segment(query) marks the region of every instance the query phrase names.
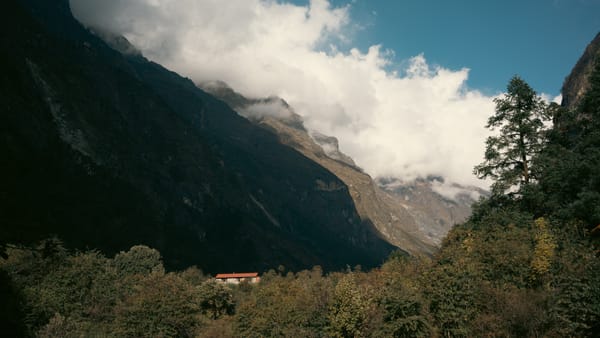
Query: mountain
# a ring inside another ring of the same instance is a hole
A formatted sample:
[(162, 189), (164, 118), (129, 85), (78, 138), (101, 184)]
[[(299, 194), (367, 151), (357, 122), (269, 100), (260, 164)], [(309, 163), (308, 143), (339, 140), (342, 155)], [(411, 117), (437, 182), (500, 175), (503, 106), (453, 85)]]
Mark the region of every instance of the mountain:
[(391, 178), (374, 180), (359, 167), (355, 163), (352, 158), (340, 151), (337, 138), (315, 132), (310, 132), (304, 127), (302, 119), (283, 99), (277, 97), (259, 98), (245, 98), (222, 81), (199, 83), (200, 87), (225, 101), (235, 110), (258, 125), (275, 132), (283, 144), (287, 144), (332, 172), (348, 186), (358, 212), (363, 220), (373, 223), (389, 242), (415, 255), (430, 255), (452, 226), (465, 220), (471, 213), (470, 205), (485, 191), (455, 185), (456, 197), (446, 197), (435, 191), (436, 183), (443, 183), (443, 179), (431, 180), (419, 180), (407, 182)]
[(548, 145), (540, 157), (543, 176), (539, 181), (539, 185), (544, 193), (544, 205), (547, 210), (563, 217), (577, 218), (583, 222), (593, 237), (598, 235), (600, 219), (600, 185), (598, 179), (600, 172), (599, 168), (600, 158), (599, 148), (600, 142), (599, 125), (600, 107), (600, 32), (588, 46), (563, 85), (562, 92), (564, 97), (562, 109), (557, 109), (554, 118), (554, 127), (548, 135)]
[(471, 214), (471, 206), (482, 196), (488, 196), (489, 192), (473, 186), (464, 186), (457, 184), (445, 184), (443, 177), (431, 176), (424, 178), (420, 178), (410, 181), (405, 181), (395, 178), (378, 178), (376, 181), (383, 191), (394, 197), (413, 219), (421, 233), (436, 245), (439, 245), (448, 232), (457, 224), (466, 221)]
[(600, 62), (600, 33), (598, 33), (595, 38), (591, 41), (571, 72), (566, 78), (561, 91), (562, 95), (562, 99), (561, 106), (571, 109), (577, 108), (582, 98), (590, 87), (590, 78), (595, 62)]
[(294, 270), (320, 264), (328, 270), (359, 264), (368, 267), (379, 264), (395, 247), (386, 242), (372, 224), (361, 219), (344, 182), (327, 170), (292, 148), (281, 144), (275, 134), (250, 122), (190, 81), (146, 59), (121, 38), (108, 41), (116, 50), (76, 21), (71, 15), (68, 0), (8, 0), (3, 6), (0, 38), (1, 54), (0, 100), (4, 107), (0, 116), (0, 152), (2, 156), (0, 196), (0, 243), (26, 243), (55, 234), (71, 248), (97, 248), (107, 253), (114, 253), (137, 244), (150, 245), (160, 250), (168, 266), (174, 268), (196, 265), (208, 272), (252, 270), (262, 270), (282, 264)]

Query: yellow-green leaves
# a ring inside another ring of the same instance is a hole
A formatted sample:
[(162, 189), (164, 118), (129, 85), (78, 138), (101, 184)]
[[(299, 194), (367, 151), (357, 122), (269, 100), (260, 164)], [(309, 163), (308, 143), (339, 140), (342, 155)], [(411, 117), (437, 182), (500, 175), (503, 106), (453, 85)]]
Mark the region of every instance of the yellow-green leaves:
[(543, 218), (539, 218), (534, 221), (535, 230), (534, 237), (535, 243), (533, 255), (531, 263), (532, 277), (533, 280), (539, 280), (549, 272), (556, 247), (556, 242), (549, 229), (547, 220)]

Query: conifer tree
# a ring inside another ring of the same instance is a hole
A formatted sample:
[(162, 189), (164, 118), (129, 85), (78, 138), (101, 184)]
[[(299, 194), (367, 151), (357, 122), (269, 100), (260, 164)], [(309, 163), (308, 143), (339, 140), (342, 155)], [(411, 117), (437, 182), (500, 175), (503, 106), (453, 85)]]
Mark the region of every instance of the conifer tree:
[(496, 105), (495, 114), (489, 118), (485, 127), (493, 131), (498, 129), (498, 134), (487, 138), (484, 162), (474, 167), (474, 174), (482, 179), (489, 178), (493, 180), (492, 190), (493, 194), (503, 194), (512, 187), (519, 188), (532, 182), (536, 178), (531, 166), (531, 159), (543, 148), (545, 136), (545, 127), (544, 122), (549, 119), (545, 103), (527, 83), (518, 76), (514, 76), (510, 81), (507, 87), (507, 92), (503, 97), (494, 99)]

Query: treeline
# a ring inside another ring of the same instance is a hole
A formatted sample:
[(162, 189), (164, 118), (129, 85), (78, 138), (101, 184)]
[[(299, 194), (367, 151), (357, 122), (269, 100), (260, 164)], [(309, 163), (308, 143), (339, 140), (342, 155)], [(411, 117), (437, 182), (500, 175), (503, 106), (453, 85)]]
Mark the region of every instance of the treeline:
[[(380, 268), (366, 272), (354, 269), (326, 274), (318, 267), (302, 272), (285, 272), (284, 267), (264, 273), (259, 284), (223, 285), (195, 268), (177, 272), (165, 272), (158, 251), (144, 246), (136, 246), (109, 259), (95, 251), (69, 253), (55, 240), (45, 241), (35, 248), (8, 248), (9, 258), (1, 263), (4, 278), (9, 277), (12, 294), (4, 299), (4, 307), (12, 306), (10, 313), (4, 313), (4, 322), (12, 318), (13, 332), (24, 336), (51, 337), (447, 337), (545, 337), (594, 336), (600, 313), (600, 264), (575, 224), (561, 230), (542, 218), (530, 222), (530, 215), (507, 210), (487, 215), (483, 220), (458, 226), (445, 241), (444, 247), (435, 260), (419, 260), (398, 254), (391, 257)], [(483, 230), (484, 223), (495, 225)]]
[(219, 283), (196, 268), (178, 272), (165, 272), (159, 252), (145, 246), (136, 246), (109, 259), (96, 251), (68, 253), (57, 239), (45, 240), (34, 248), (7, 248), (8, 258), (0, 263), (8, 287), (14, 292), (4, 300), (12, 306), (11, 313), (4, 313), (4, 320), (12, 320), (13, 334), (42, 337), (200, 337), (340, 337), (373, 336), (387, 337), (399, 334), (411, 336), (427, 336), (430, 332), (429, 322), (431, 317), (426, 310), (423, 296), (416, 278), (418, 265), (400, 254), (375, 271), (363, 272), (358, 269), (324, 275), (319, 267), (297, 273), (286, 272), (284, 267), (263, 274), (261, 282), (255, 285), (244, 283), (233, 286)]
[(95, 251), (68, 253), (56, 239), (44, 241), (34, 248), (8, 248), (8, 259), (1, 263), (2, 270), (10, 276), (16, 305), (13, 311), (19, 316), (4, 314), (15, 318), (12, 328), (21, 335), (43, 337), (139, 337), (148, 336), (157, 337), (194, 336), (206, 320), (234, 311), (230, 290), (206, 277), (196, 268), (190, 268), (184, 271), (166, 273), (158, 251), (144, 246), (134, 246), (129, 251), (119, 253), (113, 258), (107, 258)]

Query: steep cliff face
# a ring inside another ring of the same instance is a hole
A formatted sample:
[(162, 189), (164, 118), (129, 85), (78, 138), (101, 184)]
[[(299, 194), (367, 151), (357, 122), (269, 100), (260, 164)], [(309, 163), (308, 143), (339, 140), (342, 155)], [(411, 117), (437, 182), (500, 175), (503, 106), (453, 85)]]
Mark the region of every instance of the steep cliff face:
[(289, 105), (279, 98), (253, 99), (244, 97), (223, 83), (213, 82), (199, 85), (226, 102), (242, 115), (262, 126), (275, 132), (283, 144), (287, 144), (332, 172), (347, 185), (361, 219), (372, 222), (382, 235), (390, 242), (414, 255), (431, 254), (452, 226), (463, 221), (470, 215), (471, 205), (484, 191), (474, 188), (455, 186), (456, 195), (445, 197), (435, 190), (443, 183), (441, 178), (403, 182), (397, 179), (379, 179), (375, 181), (358, 167), (351, 158), (340, 151), (337, 139), (315, 132), (311, 134), (304, 128), (301, 117), (297, 115)]
[(581, 99), (590, 86), (589, 77), (591, 73), (595, 62), (600, 62), (600, 33), (598, 33), (595, 38), (591, 41), (571, 72), (566, 78), (561, 91), (562, 95), (562, 106), (571, 109), (576, 108), (579, 104)]
[[(356, 264), (368, 266), (379, 264), (394, 247), (380, 238), (376, 230), (359, 217), (346, 186), (339, 178), (291, 148), (281, 145), (276, 136), (239, 116), (225, 104), (199, 89), (190, 81), (147, 60), (137, 52), (119, 53), (72, 19), (67, 1), (11, 0), (3, 6), (0, 39), (2, 76), (0, 80), (0, 99), (5, 107), (0, 116), (0, 151), (3, 155), (0, 207), (2, 230), (0, 242), (24, 242), (54, 234), (64, 239), (69, 246), (98, 248), (110, 253), (141, 243), (159, 248), (170, 267), (197, 265), (209, 272), (269, 268), (282, 264), (294, 270), (318, 264), (333, 270)], [(127, 47), (126, 41), (115, 40), (112, 45)]]

